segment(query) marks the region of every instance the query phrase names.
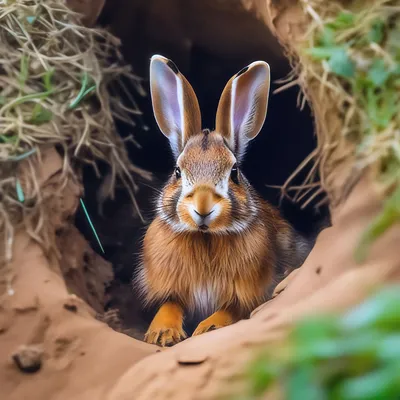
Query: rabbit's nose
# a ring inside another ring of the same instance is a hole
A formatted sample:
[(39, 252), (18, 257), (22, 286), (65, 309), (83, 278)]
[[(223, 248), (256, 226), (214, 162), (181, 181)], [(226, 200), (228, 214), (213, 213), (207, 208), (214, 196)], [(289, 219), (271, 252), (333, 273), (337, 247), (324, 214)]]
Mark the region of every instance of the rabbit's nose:
[(209, 188), (201, 188), (196, 189), (193, 195), (193, 207), (197, 215), (203, 218), (203, 219), (212, 213), (212, 209), (215, 204), (213, 193)]
[(204, 219), (213, 213), (213, 210), (212, 210), (209, 212), (205, 214), (203, 214), (199, 213), (195, 208), (194, 212), (201, 218)]

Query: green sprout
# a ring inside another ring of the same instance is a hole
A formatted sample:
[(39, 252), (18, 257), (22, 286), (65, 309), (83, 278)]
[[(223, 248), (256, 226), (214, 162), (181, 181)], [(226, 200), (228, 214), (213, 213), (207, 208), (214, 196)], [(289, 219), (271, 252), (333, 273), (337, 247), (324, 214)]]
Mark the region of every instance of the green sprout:
[(86, 71), (85, 70), (82, 77), (81, 88), (78, 94), (74, 100), (70, 103), (69, 108), (72, 109), (76, 108), (80, 103), (85, 96), (90, 93), (96, 89), (96, 85), (91, 85), (93, 86), (88, 87), (89, 83), (89, 77)]

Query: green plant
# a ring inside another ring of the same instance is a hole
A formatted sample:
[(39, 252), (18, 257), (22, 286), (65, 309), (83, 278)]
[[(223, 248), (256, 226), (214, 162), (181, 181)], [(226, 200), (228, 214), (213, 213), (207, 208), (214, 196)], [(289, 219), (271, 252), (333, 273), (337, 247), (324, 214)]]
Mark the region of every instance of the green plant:
[[(369, 245), (391, 226), (400, 221), (400, 51), (400, 7), (397, 1), (383, 0), (365, 2), (351, 2), (348, 9), (343, 9), (336, 1), (322, 7), (321, 2), (310, 0), (303, 0), (307, 10), (313, 17), (314, 21), (300, 50), (303, 75), (319, 81), (321, 97), (332, 98), (342, 119), (341, 139), (337, 137), (337, 133), (329, 132), (331, 126), (326, 126), (329, 137), (321, 154), (328, 151), (322, 158), (328, 155), (333, 169), (344, 157), (343, 152), (344, 146), (337, 146), (343, 138), (354, 146), (347, 158), (353, 157), (354, 172), (349, 180), (360, 175), (366, 168), (372, 166), (378, 171), (377, 176), (381, 188), (387, 199), (380, 215), (372, 222), (363, 235), (355, 252), (357, 261), (362, 261), (366, 258)], [(335, 154), (335, 146), (342, 149)], [(344, 184), (343, 192), (347, 191)]]
[(290, 400), (318, 400), (322, 399), (335, 400), (398, 399), (400, 394), (400, 286), (396, 285), (381, 289), (360, 305), (340, 316), (319, 316), (306, 319), (296, 324), (286, 341), (277, 346), (268, 349), (251, 364), (248, 371), (248, 390), (240, 399), (254, 400), (260, 398), (276, 384), (282, 393), (282, 398)]

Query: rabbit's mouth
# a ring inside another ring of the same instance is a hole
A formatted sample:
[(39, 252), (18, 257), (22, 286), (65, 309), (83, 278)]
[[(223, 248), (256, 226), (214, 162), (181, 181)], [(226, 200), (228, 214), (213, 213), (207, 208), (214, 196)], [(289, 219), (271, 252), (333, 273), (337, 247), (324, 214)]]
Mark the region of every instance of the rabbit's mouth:
[[(225, 231), (227, 226), (229, 226), (229, 207), (223, 207), (222, 201), (211, 205), (214, 207), (200, 208), (196, 207), (190, 202), (183, 202), (185, 201), (178, 203), (177, 210), (177, 215), (180, 225), (180, 229), (181, 229), (193, 232), (212, 233), (221, 232)], [(228, 199), (224, 201), (228, 204)]]

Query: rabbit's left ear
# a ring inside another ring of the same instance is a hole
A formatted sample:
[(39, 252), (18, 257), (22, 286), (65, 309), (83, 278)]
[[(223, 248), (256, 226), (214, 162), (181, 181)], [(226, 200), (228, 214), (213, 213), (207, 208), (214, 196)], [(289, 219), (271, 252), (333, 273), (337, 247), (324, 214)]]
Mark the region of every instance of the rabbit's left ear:
[(244, 68), (231, 78), (225, 87), (220, 99), (217, 111), (216, 122), (216, 131), (223, 135), (232, 150), (239, 160), (244, 153), (247, 143), (258, 135), (264, 123), (267, 111), (270, 85), (270, 69), (268, 63), (261, 61), (256, 61)]

